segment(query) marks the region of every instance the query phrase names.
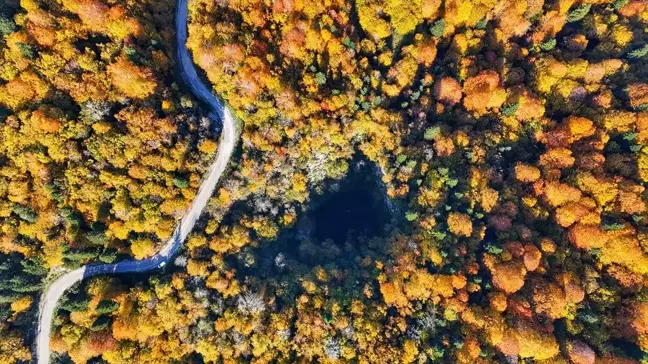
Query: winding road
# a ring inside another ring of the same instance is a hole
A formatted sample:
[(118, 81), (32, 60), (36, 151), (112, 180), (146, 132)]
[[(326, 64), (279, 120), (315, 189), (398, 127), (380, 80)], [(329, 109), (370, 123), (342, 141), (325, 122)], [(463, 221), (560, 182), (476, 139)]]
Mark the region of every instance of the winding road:
[(175, 25), (176, 31), (176, 53), (182, 79), (196, 97), (209, 107), (210, 111), (209, 117), (215, 122), (222, 121), (222, 134), (216, 159), (210, 166), (207, 176), (202, 183), (197, 194), (188, 211), (181, 220), (172, 237), (158, 254), (143, 260), (136, 260), (124, 261), (113, 264), (99, 264), (87, 265), (65, 274), (52, 283), (42, 297), (39, 308), (39, 317), (37, 339), (37, 356), (39, 364), (49, 364), (50, 351), (49, 346), (52, 319), (59, 299), (72, 285), (88, 277), (106, 274), (121, 274), (135, 272), (140, 273), (156, 269), (167, 263), (180, 248), (185, 239), (191, 231), (212, 194), (232, 155), (237, 139), (234, 119), (229, 109), (223, 105), (220, 101), (202, 81), (198, 75), (189, 52), (186, 47), (187, 35), (188, 0), (178, 0)]

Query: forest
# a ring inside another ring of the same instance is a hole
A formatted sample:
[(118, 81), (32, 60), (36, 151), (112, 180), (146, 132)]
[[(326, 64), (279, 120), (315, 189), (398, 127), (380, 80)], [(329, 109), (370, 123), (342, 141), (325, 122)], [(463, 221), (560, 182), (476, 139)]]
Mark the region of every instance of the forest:
[[(152, 275), (97, 277), (74, 287), (60, 303), (51, 341), (53, 363), (423, 363), (628, 364), (648, 361), (648, 3), (636, 0), (191, 0), (188, 47), (203, 75), (242, 122), (241, 140), (230, 168), (184, 248), (171, 265)], [(218, 146), (218, 131), (192, 96), (177, 83), (173, 44), (174, 0), (10, 0), (0, 7), (0, 363), (32, 362), (33, 331), (39, 296), (55, 274), (87, 263), (140, 259), (154, 254), (186, 211)]]

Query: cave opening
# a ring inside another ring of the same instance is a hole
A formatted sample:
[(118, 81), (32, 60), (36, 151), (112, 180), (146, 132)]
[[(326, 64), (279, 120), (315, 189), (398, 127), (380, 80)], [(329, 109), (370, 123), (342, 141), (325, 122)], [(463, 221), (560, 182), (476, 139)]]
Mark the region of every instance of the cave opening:
[(314, 239), (321, 241), (331, 239), (335, 244), (342, 245), (349, 240), (363, 236), (367, 237), (382, 236), (385, 225), (390, 221), (390, 212), (378, 174), (372, 164), (360, 159), (352, 163), (349, 173), (345, 179), (331, 185), (325, 193), (314, 197), (310, 206), (304, 217), (312, 222), (312, 235)]
[(281, 232), (276, 240), (264, 243), (256, 248), (246, 248), (236, 256), (238, 270), (245, 276), (270, 277), (284, 274), (289, 275), (299, 272), (306, 272), (316, 266), (334, 266), (344, 269), (357, 265), (362, 257), (383, 253), (387, 248), (383, 237), (387, 235), (393, 226), (395, 216), (380, 176), (374, 164), (362, 158), (355, 158), (350, 162), (349, 171), (344, 179), (327, 183), (322, 194), (313, 194), (306, 210), (302, 212), (294, 226)]

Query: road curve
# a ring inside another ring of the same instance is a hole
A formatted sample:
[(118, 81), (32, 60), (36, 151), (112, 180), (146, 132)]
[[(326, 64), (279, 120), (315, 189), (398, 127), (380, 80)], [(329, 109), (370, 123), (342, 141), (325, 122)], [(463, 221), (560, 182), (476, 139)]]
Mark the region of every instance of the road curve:
[(181, 220), (172, 237), (164, 246), (158, 254), (143, 260), (135, 260), (125, 261), (113, 264), (97, 264), (87, 265), (65, 274), (51, 284), (41, 298), (39, 309), (39, 317), (37, 339), (37, 356), (39, 364), (48, 364), (50, 355), (49, 344), (52, 319), (56, 308), (57, 302), (67, 289), (76, 283), (88, 277), (105, 274), (120, 274), (134, 272), (144, 272), (158, 268), (162, 264), (168, 262), (180, 248), (182, 244), (194, 226), (212, 194), (232, 155), (237, 139), (234, 119), (229, 109), (222, 104), (219, 99), (212, 94), (211, 89), (204, 84), (198, 75), (189, 52), (186, 47), (187, 33), (188, 0), (178, 0), (175, 25), (176, 31), (176, 57), (180, 67), (180, 74), (185, 84), (191, 89), (192, 93), (210, 109), (210, 118), (215, 122), (222, 121), (222, 132), (216, 159), (211, 165), (188, 212)]

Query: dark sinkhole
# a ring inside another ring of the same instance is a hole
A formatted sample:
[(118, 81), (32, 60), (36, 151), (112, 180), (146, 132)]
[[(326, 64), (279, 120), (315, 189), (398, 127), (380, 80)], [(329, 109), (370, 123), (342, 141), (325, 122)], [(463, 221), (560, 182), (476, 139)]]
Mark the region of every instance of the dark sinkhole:
[(337, 244), (344, 244), (348, 238), (352, 238), (360, 236), (375, 236), (382, 235), (382, 230), (389, 221), (389, 210), (386, 205), (383, 192), (380, 187), (373, 167), (368, 163), (359, 162), (351, 172), (348, 177), (339, 184), (332, 186), (331, 190), (320, 196), (315, 196), (311, 206), (305, 217), (313, 222), (313, 237), (317, 240), (331, 239)]
[(334, 265), (341, 268), (357, 264), (357, 258), (373, 251), (386, 249), (386, 245), (382, 239), (392, 222), (392, 215), (382, 182), (374, 164), (358, 158), (352, 161), (346, 177), (339, 181), (330, 181), (322, 194), (312, 194), (306, 210), (301, 212), (295, 225), (282, 231), (274, 241), (264, 242), (258, 248), (247, 247), (231, 258), (238, 271), (244, 276), (272, 277), (277, 275), (304, 272), (317, 265)]
[(294, 241), (284, 243), (294, 247), (296, 240), (309, 240), (313, 242), (327, 242), (342, 248), (346, 244), (351, 243), (362, 237), (374, 237), (384, 235), (385, 226), (391, 222), (391, 215), (383, 186), (374, 164), (358, 158), (353, 160), (350, 164), (349, 171), (344, 179), (329, 183), (322, 194), (313, 194), (306, 210), (300, 216), (296, 225), (286, 232), (288, 239)]

